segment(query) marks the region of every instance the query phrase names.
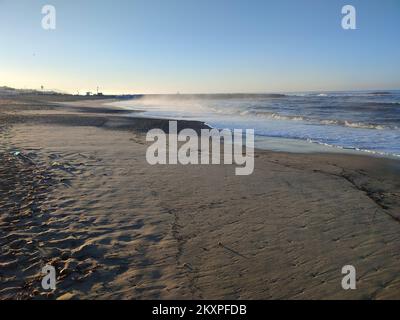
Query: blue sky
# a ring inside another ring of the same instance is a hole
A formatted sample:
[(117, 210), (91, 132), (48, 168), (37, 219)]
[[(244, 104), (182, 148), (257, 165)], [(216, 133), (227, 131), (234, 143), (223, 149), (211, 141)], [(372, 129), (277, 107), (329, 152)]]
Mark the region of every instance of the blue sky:
[[(93, 90), (98, 86), (106, 93), (164, 93), (237, 92), (266, 92), (344, 90), (400, 89), (400, 0), (281, 0), (277, 1), (259, 0), (156, 0), (99, 1), (85, 0), (0, 0), (0, 84), (18, 87), (59, 89), (70, 92)], [(41, 29), (41, 9), (44, 4), (54, 5), (57, 11), (57, 28), (53, 32)], [(348, 3), (357, 9), (357, 30), (342, 30), (341, 25), (341, 7)]]

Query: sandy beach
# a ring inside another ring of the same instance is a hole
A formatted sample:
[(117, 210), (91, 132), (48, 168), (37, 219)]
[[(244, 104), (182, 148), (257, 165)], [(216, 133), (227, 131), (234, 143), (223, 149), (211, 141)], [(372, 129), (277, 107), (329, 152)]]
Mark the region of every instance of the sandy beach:
[[(375, 157), (344, 154), (300, 154), (256, 150), (254, 174), (247, 176), (234, 176), (234, 165), (148, 165), (145, 157), (147, 145), (145, 134), (150, 128), (167, 128), (169, 122), (159, 119), (145, 119), (126, 115), (130, 111), (102, 106), (103, 100), (85, 101), (64, 97), (0, 97), (0, 299), (338, 299), (400, 299), (400, 161)], [(41, 268), (46, 264), (54, 265), (57, 271), (57, 288), (47, 293), (41, 286)], [(354, 265), (357, 271), (357, 290), (343, 290), (341, 286), (343, 265)], [(205, 123), (180, 120), (178, 128), (206, 128)]]

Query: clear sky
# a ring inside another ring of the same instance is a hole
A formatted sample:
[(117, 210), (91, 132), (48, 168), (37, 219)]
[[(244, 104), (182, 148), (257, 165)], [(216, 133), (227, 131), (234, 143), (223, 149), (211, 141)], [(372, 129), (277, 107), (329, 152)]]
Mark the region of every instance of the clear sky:
[[(0, 0), (0, 84), (23, 88), (38, 88), (42, 85), (49, 89), (58, 89), (70, 92), (95, 90), (97, 85), (106, 93), (164, 93), (241, 92), (269, 92), (335, 90), (400, 89), (400, 0), (246, 0), (96, 0)], [(47, 31), (41, 28), (41, 9), (44, 4), (53, 4), (57, 11), (56, 31)], [(344, 30), (341, 26), (341, 7), (348, 3), (357, 9), (357, 30)]]

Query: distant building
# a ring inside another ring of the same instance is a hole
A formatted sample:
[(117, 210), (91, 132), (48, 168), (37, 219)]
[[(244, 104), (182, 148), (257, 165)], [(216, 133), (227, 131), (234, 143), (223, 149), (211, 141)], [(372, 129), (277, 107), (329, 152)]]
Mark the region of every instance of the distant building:
[(91, 96), (93, 94), (90, 92), (86, 92), (86, 96)]

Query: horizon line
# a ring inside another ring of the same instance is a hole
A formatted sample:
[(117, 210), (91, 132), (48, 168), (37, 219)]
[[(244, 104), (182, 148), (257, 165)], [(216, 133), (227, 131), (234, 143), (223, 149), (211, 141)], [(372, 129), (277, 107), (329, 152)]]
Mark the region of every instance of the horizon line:
[[(339, 90), (330, 89), (328, 90), (303, 90), (297, 91), (293, 90), (285, 91), (280, 90), (276, 91), (240, 92), (186, 92), (182, 93), (178, 91), (173, 93), (172, 92), (168, 93), (141, 93), (137, 92), (123, 93), (109, 93), (101, 92), (104, 96), (115, 95), (235, 95), (233, 94), (242, 95), (272, 94), (300, 93), (312, 93), (319, 92), (323, 93), (344, 92), (370, 92), (368, 91), (377, 92), (396, 91), (400, 91), (400, 88), (393, 88), (377, 89), (372, 88), (368, 89), (361, 89)], [(2, 85), (0, 88), (21, 91), (33, 91), (41, 93), (55, 93), (67, 95), (85, 96), (86, 94), (80, 94), (74, 93), (70, 91), (66, 91), (58, 89), (52, 89), (42, 90), (39, 88), (21, 88)], [(88, 92), (92, 93), (92, 96), (96, 96), (96, 90), (90, 91), (83, 90), (83, 92), (87, 93)], [(81, 90), (77, 90), (79, 93)]]

